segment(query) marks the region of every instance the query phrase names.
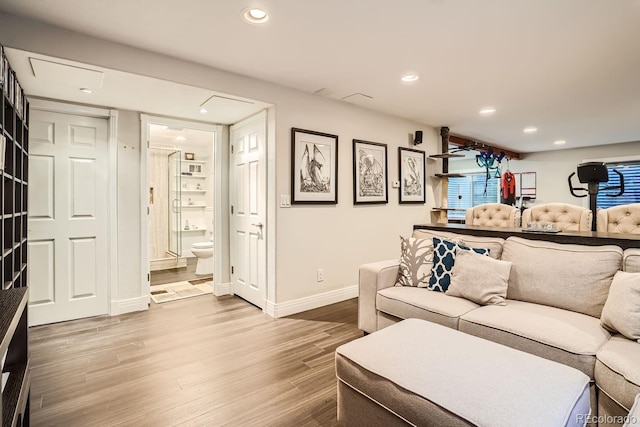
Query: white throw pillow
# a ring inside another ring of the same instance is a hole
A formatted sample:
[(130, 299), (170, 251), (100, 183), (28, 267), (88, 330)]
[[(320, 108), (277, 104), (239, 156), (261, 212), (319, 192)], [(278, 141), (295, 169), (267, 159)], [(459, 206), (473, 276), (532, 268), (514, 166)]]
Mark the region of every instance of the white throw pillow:
[(445, 293), (451, 296), (462, 297), (482, 305), (505, 305), (509, 278), (512, 262), (498, 260), (469, 251), (458, 251), (452, 273), (450, 285)]
[(615, 275), (612, 282), (607, 299), (602, 312), (601, 319), (601, 323), (604, 328), (610, 331), (619, 333), (630, 339), (640, 341), (640, 273), (631, 273), (622, 271), (618, 271)]
[(400, 236), (401, 242), (401, 252), (400, 265), (396, 282), (396, 286), (406, 286), (426, 288), (429, 282), (433, 260), (433, 252), (434, 248), (432, 239), (411, 238), (407, 238)]

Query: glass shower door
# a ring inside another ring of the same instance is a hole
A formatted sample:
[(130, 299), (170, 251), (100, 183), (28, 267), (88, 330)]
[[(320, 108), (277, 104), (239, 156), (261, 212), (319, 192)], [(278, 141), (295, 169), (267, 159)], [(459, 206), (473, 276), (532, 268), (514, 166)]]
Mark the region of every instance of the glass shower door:
[(182, 235), (181, 206), (181, 151), (175, 151), (168, 156), (169, 166), (168, 170), (169, 178), (169, 200), (171, 201), (169, 205), (169, 252), (176, 257), (176, 262), (182, 253)]

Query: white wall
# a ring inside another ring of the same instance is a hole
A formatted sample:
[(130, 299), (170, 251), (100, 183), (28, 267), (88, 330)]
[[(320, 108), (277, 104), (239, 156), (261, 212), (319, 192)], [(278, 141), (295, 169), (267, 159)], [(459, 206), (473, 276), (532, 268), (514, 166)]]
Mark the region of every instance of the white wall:
[[(587, 160), (595, 161), (613, 158), (626, 157), (640, 157), (640, 142), (621, 143), (581, 148), (557, 150), (533, 153), (522, 155), (521, 160), (511, 160), (510, 165), (511, 172), (536, 172), (537, 184), (537, 197), (534, 204), (540, 204), (556, 202), (561, 203), (566, 203), (588, 207), (588, 198), (575, 198), (570, 194), (567, 179), (572, 172), (576, 172), (577, 165)], [(484, 170), (476, 166), (475, 160), (465, 160), (459, 161), (450, 161), (450, 171), (466, 171), (476, 169), (480, 172)], [(580, 184), (576, 175), (573, 179), (574, 186), (586, 187), (586, 184)], [(507, 167), (503, 160), (503, 168)]]
[(138, 112), (120, 110), (118, 114), (117, 189), (118, 211), (118, 299), (123, 300), (133, 299), (141, 296), (141, 282), (142, 272), (140, 271), (141, 255), (140, 229), (141, 225), (140, 210), (140, 193), (139, 189), (140, 177), (140, 117)]
[[(201, 87), (276, 104), (275, 128), (276, 148), (276, 194), (290, 194), (290, 128), (298, 127), (339, 135), (338, 206), (300, 206), (276, 209), (277, 236), (275, 246), (277, 257), (275, 277), (276, 287), (268, 292), (272, 303), (281, 303), (353, 286), (357, 283), (357, 269), (361, 263), (399, 256), (399, 234), (410, 235), (413, 224), (429, 222), (429, 208), (433, 207), (437, 191), (431, 188), (432, 179), (428, 180), (427, 205), (398, 205), (398, 191), (389, 187), (389, 201), (388, 205), (353, 206), (352, 138), (388, 143), (388, 168), (390, 180), (398, 179), (397, 146), (410, 146), (410, 134), (417, 130), (424, 130), (423, 148), (429, 154), (437, 152), (438, 138), (436, 130), (417, 123), (373, 112), (343, 103), (200, 65), (102, 40), (0, 13), (0, 42), (7, 46), (81, 62)], [(120, 126), (130, 127), (127, 132), (121, 132), (118, 152), (119, 172), (119, 255), (121, 298), (139, 296), (140, 289), (135, 270), (139, 264), (139, 242), (130, 242), (140, 222), (138, 190), (128, 178), (139, 173), (139, 122), (136, 114), (138, 150), (122, 150), (125, 138), (133, 137), (133, 117), (123, 113)], [(316, 268), (324, 268), (325, 282), (316, 283)], [(437, 162), (428, 162), (429, 174), (435, 172)]]

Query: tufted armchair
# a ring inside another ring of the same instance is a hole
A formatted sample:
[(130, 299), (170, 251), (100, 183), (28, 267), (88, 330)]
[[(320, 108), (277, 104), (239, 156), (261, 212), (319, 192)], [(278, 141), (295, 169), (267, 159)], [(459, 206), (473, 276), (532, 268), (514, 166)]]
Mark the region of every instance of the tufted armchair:
[(640, 204), (628, 204), (598, 210), (597, 215), (597, 231), (619, 233), (623, 233), (640, 234)]
[(574, 205), (561, 203), (550, 203), (548, 204), (538, 205), (524, 210), (522, 217), (522, 227), (526, 228), (529, 223), (535, 222), (552, 223), (560, 231), (591, 231), (592, 213), (589, 209)]
[(500, 227), (515, 228), (520, 226), (520, 210), (513, 206), (497, 203), (489, 203), (473, 207), (466, 210), (465, 225), (472, 225), (490, 227)]

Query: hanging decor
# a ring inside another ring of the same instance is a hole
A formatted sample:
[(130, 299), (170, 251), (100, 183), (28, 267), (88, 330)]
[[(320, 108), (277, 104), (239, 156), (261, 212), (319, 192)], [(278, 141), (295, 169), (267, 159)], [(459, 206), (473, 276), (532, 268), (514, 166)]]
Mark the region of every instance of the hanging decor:
[(485, 168), (486, 172), (485, 186), (483, 195), (487, 195), (487, 190), (488, 182), (491, 177), (491, 171), (494, 171), (494, 177), (499, 179), (500, 175), (500, 162), (504, 159), (505, 155), (505, 151), (502, 151), (498, 154), (494, 153), (493, 148), (476, 155), (476, 162), (479, 167)]

